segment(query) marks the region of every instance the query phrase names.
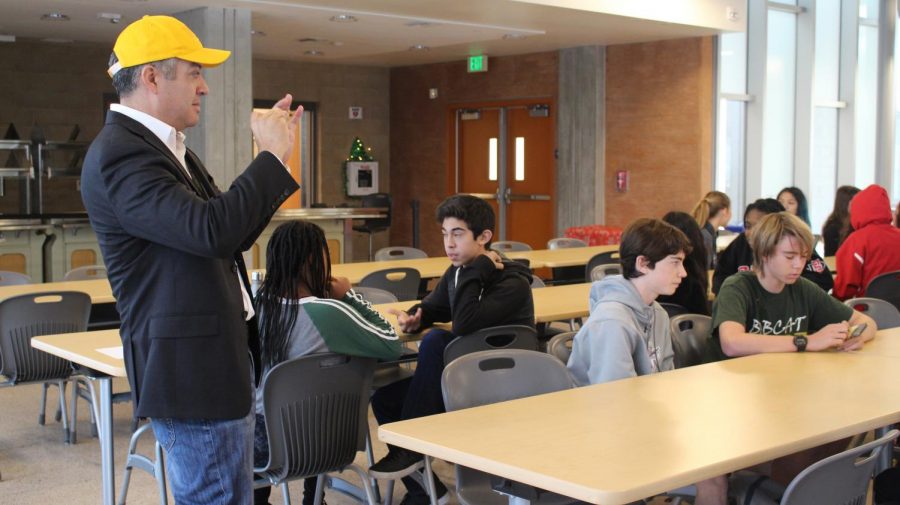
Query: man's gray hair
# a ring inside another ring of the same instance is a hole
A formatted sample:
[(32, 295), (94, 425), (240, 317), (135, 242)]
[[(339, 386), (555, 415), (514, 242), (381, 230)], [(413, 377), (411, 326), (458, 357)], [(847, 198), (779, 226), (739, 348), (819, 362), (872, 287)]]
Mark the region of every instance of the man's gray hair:
[[(151, 65), (162, 73), (166, 79), (171, 80), (175, 78), (176, 72), (177, 58), (169, 58), (169, 59), (122, 68), (112, 76), (112, 83), (119, 97), (121, 98), (130, 94), (137, 88), (140, 78), (142, 68), (146, 65)], [(119, 61), (114, 52), (110, 56), (108, 67), (110, 67)]]

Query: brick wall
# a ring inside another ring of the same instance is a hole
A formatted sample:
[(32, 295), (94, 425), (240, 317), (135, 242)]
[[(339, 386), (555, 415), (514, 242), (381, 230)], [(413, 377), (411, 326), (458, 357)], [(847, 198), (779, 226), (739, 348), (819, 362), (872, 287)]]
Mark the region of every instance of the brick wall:
[[(670, 210), (690, 211), (698, 199), (711, 188), (712, 161), (713, 89), (713, 38), (705, 37), (613, 46), (607, 47), (606, 112), (606, 224), (624, 226), (638, 217), (661, 217)], [(620, 193), (615, 191), (615, 177), (618, 170), (627, 170), (630, 178), (628, 192)]]
[[(318, 142), (316, 146), (319, 170), (318, 187), (318, 200), (332, 206), (344, 203), (358, 205), (358, 199), (347, 197), (344, 190), (343, 163), (347, 158), (354, 137), (360, 137), (379, 163), (379, 191), (389, 192), (391, 177), (391, 152), (389, 146), (389, 70), (385, 68), (278, 61), (256, 59), (253, 64), (253, 86), (255, 99), (280, 99), (287, 91), (298, 101), (317, 102), (317, 114)], [(366, 259), (368, 252), (368, 235), (354, 233), (353, 259)], [(388, 233), (381, 232), (374, 235), (374, 250), (389, 245)], [(350, 106), (363, 106), (363, 120), (351, 120), (348, 113)]]

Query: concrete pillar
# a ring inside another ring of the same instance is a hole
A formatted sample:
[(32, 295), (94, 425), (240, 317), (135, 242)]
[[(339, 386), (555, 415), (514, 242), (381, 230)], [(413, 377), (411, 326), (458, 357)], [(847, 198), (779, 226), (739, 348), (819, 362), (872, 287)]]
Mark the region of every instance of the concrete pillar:
[(252, 159), (252, 141), (249, 118), (252, 107), (252, 70), (251, 13), (248, 9), (205, 7), (179, 13), (174, 15), (191, 28), (206, 47), (228, 50), (232, 52), (228, 60), (218, 67), (203, 70), (210, 91), (203, 101), (200, 123), (187, 131), (187, 146), (198, 154), (220, 189), (226, 190), (234, 179), (245, 169)]
[(601, 46), (586, 46), (560, 50), (559, 63), (559, 102), (557, 122), (558, 149), (557, 178), (557, 236), (561, 236), (566, 227), (604, 222), (605, 216), (604, 176), (605, 172), (605, 66), (606, 48)]

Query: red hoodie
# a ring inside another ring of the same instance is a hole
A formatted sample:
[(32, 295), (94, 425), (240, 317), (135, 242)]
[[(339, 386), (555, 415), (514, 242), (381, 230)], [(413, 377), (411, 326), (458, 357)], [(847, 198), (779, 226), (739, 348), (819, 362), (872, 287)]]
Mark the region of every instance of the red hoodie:
[(850, 206), (850, 221), (854, 230), (838, 250), (836, 256), (836, 275), (833, 295), (842, 300), (865, 295), (865, 288), (872, 279), (880, 274), (900, 270), (900, 229), (891, 226), (891, 206), (885, 189), (877, 185), (871, 185), (853, 197)]

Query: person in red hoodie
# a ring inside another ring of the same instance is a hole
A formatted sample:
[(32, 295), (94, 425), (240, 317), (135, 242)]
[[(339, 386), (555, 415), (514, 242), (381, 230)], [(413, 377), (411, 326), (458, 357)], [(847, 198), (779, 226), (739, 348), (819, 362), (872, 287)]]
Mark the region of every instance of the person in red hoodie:
[(877, 185), (871, 185), (853, 197), (850, 206), (850, 221), (854, 230), (838, 250), (836, 256), (836, 266), (837, 274), (832, 294), (841, 300), (864, 296), (866, 287), (873, 278), (884, 273), (900, 270), (900, 229), (892, 226), (891, 205), (885, 189)]

